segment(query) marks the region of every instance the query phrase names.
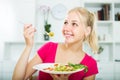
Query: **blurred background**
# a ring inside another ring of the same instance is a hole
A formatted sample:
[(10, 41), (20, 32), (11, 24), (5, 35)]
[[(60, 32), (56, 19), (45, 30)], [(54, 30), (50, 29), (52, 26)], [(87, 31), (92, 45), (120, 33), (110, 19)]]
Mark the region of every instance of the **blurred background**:
[[(97, 31), (99, 43), (100, 46), (98, 54), (93, 54), (90, 49), (90, 48), (85, 45), (84, 50), (96, 59), (98, 63), (99, 73), (97, 76), (96, 80), (120, 80), (120, 75), (119, 77), (120, 71), (119, 69), (120, 65), (120, 53), (119, 55), (120, 49), (120, 0), (106, 0), (102, 1), (90, 0), (71, 0), (73, 1), (67, 0), (0, 0), (0, 80), (11, 80), (12, 78), (13, 70), (17, 61), (20, 56), (20, 55), (24, 48), (25, 42), (24, 43), (23, 30), (24, 24), (31, 24), (38, 30), (35, 34), (35, 42), (30, 58), (31, 59), (39, 47), (43, 44), (48, 41), (63, 42), (63, 38), (61, 32), (62, 27), (64, 20), (64, 18), (68, 10), (72, 8), (80, 6), (86, 8), (92, 12), (95, 13), (96, 17), (96, 22), (95, 24)], [(54, 32), (54, 36), (52, 37), (45, 37), (46, 30), (45, 25), (50, 25), (46, 28), (48, 29), (52, 32)], [(37, 75), (37, 74), (38, 73), (34, 74)], [(46, 23), (47, 20), (47, 24)]]

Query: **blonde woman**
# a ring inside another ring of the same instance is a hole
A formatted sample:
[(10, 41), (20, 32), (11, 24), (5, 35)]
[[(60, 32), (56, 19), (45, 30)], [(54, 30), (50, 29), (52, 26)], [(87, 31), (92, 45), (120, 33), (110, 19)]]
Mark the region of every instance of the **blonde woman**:
[(65, 41), (64, 43), (50, 42), (45, 43), (42, 47), (40, 47), (36, 53), (36, 54), (30, 62), (28, 62), (29, 57), (33, 46), (34, 38), (34, 33), (36, 30), (31, 26), (33, 25), (25, 25), (24, 30), (24, 35), (26, 43), (26, 46), (18, 61), (14, 70), (13, 76), (13, 80), (27, 80), (37, 71), (32, 68), (35, 65), (42, 63), (59, 63), (66, 64), (70, 62), (76, 64), (82, 64), (87, 66), (88, 67), (88, 71), (86, 73), (83, 71), (82, 71), (68, 75), (63, 75), (65, 74), (59, 75), (48, 74), (43, 72), (39, 72), (38, 76), (38, 80), (95, 80), (95, 77), (98, 72), (97, 63), (94, 58), (93, 58), (86, 53), (83, 49), (83, 44), (85, 41), (88, 42), (88, 43), (93, 51), (96, 52), (98, 51), (97, 39), (96, 37), (94, 25), (94, 15), (90, 12), (84, 8), (80, 7), (76, 7), (78, 8), (71, 9), (68, 13), (65, 19), (63, 26), (62, 33), (65, 39)]

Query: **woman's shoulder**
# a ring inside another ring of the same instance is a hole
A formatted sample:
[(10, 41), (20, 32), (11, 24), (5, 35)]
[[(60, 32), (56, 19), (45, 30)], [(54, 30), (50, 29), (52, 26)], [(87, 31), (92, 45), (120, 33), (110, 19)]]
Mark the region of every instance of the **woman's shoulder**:
[(87, 54), (85, 54), (85, 57), (83, 63), (87, 63), (87, 65), (90, 65), (98, 63), (97, 62), (94, 57), (91, 56)]
[(96, 62), (95, 58), (93, 56), (86, 54), (87, 59), (91, 60)]
[(88, 69), (88, 71), (85, 75), (85, 77), (87, 77), (91, 75), (99, 73), (98, 72), (97, 61), (91, 56), (87, 54), (86, 55), (86, 60), (84, 61), (84, 65), (86, 65)]

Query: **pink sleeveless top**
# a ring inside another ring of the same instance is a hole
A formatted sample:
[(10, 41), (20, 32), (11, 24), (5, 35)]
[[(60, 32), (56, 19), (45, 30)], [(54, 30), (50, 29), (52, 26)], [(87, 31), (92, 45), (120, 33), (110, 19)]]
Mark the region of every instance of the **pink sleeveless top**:
[[(88, 76), (93, 75), (98, 73), (97, 62), (94, 60), (96, 59), (94, 59), (90, 56), (86, 54), (85, 55), (85, 56), (81, 62), (79, 63), (85, 65), (88, 67), (88, 71), (86, 73), (83, 71), (79, 71), (81, 72), (74, 73), (69, 76), (69, 80), (77, 80), (75, 79), (79, 80), (83, 80), (83, 78)], [(43, 63), (54, 63), (55, 61), (55, 57), (58, 43), (50, 42), (49, 42), (45, 44), (39, 49), (38, 50), (37, 52), (40, 58), (42, 59)], [(38, 76), (38, 80), (53, 80), (51, 76), (48, 74), (40, 71)]]

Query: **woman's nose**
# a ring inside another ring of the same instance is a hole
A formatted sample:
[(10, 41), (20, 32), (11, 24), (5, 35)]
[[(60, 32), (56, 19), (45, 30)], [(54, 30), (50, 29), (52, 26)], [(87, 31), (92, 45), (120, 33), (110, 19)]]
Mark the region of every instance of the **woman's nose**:
[(65, 25), (63, 28), (64, 30), (69, 31), (70, 30), (70, 26), (69, 25)]
[(63, 26), (65, 27), (63, 28), (67, 29), (71, 29), (71, 25), (69, 24), (67, 24)]

